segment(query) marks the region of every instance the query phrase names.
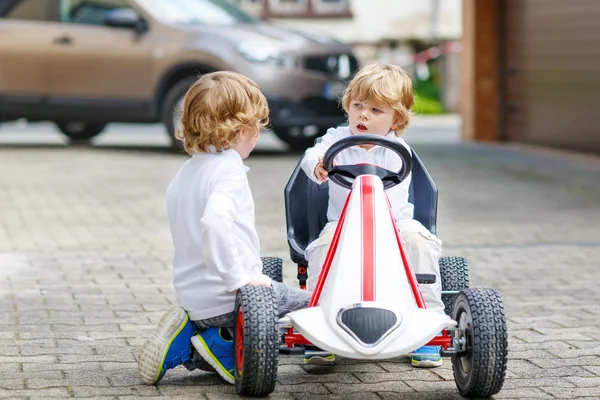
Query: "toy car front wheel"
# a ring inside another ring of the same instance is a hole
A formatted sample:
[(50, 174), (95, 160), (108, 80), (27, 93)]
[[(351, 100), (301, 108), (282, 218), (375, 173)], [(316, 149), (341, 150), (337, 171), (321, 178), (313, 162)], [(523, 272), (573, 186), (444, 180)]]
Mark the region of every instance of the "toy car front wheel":
[[(468, 262), (462, 257), (441, 257), (439, 260), (439, 264), (442, 288), (442, 291), (460, 291), (469, 287)], [(445, 306), (445, 314), (451, 316), (454, 308), (454, 305), (457, 294), (446, 294), (442, 293), (442, 300)]]
[(238, 290), (235, 306), (236, 314), (234, 341), (235, 360), (234, 365), (235, 382), (237, 393), (241, 395), (261, 397), (272, 393), (275, 387), (277, 374), (279, 347), (278, 320), (275, 302), (272, 289), (264, 286), (245, 286)]
[(277, 257), (261, 257), (262, 264), (263, 266), (262, 270), (263, 274), (269, 276), (273, 280), (279, 282), (283, 282), (282, 269), (282, 264), (283, 262), (281, 258)]
[(452, 363), (455, 381), (461, 395), (469, 397), (487, 398), (499, 392), (504, 382), (507, 365), (508, 341), (506, 321), (502, 302), (498, 293), (494, 290), (483, 288), (471, 288), (460, 291), (455, 301), (452, 317), (458, 324), (454, 340), (455, 347), (459, 347), (462, 351), (452, 357)]

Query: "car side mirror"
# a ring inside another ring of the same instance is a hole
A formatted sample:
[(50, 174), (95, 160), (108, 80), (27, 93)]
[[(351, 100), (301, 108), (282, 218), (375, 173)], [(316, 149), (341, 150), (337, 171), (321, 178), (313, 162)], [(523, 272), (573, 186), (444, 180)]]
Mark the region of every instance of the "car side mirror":
[(138, 12), (130, 8), (117, 8), (106, 12), (104, 19), (104, 25), (112, 27), (134, 29), (138, 34), (147, 31), (147, 22), (142, 18)]

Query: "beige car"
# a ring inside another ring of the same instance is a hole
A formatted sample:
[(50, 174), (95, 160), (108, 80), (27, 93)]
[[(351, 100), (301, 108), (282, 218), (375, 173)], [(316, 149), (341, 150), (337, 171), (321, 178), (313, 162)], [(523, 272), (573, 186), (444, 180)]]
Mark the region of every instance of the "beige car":
[(188, 87), (201, 74), (216, 70), (232, 70), (247, 75), (256, 82), (270, 102), (272, 127), (277, 135), (294, 149), (302, 149), (310, 145), (317, 134), (344, 121), (344, 115), (338, 104), (339, 94), (358, 67), (358, 62), (349, 45), (326, 37), (288, 30), (254, 19), (226, 0), (0, 0), (0, 119), (26, 118), (31, 121), (52, 120), (72, 140), (87, 140), (100, 133), (109, 122), (163, 122), (172, 137), (177, 123), (176, 109)]

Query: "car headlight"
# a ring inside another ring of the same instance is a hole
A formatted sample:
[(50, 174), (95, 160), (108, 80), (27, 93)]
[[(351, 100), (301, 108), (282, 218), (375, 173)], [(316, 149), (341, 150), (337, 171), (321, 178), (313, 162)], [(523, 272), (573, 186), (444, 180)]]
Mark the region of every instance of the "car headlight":
[(237, 47), (238, 52), (249, 61), (257, 63), (261, 63), (274, 65), (291, 69), (294, 67), (295, 62), (292, 56), (283, 52), (279, 49), (262, 43), (254, 42), (241, 42)]

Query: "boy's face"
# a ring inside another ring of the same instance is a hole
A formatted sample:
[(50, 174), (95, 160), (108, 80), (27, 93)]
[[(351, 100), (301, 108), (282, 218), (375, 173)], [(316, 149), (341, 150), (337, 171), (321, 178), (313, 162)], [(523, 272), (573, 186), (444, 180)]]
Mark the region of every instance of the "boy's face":
[(348, 116), (349, 126), (353, 134), (374, 134), (386, 136), (390, 131), (395, 128), (396, 118), (396, 114), (395, 110), (388, 106), (375, 103), (369, 100), (363, 102), (352, 98), (348, 111)]
[(246, 159), (254, 149), (257, 143), (258, 139), (260, 135), (260, 129), (257, 127), (246, 127), (241, 130), (238, 134), (238, 140), (236, 144), (232, 148), (237, 151), (240, 155), (242, 159)]

